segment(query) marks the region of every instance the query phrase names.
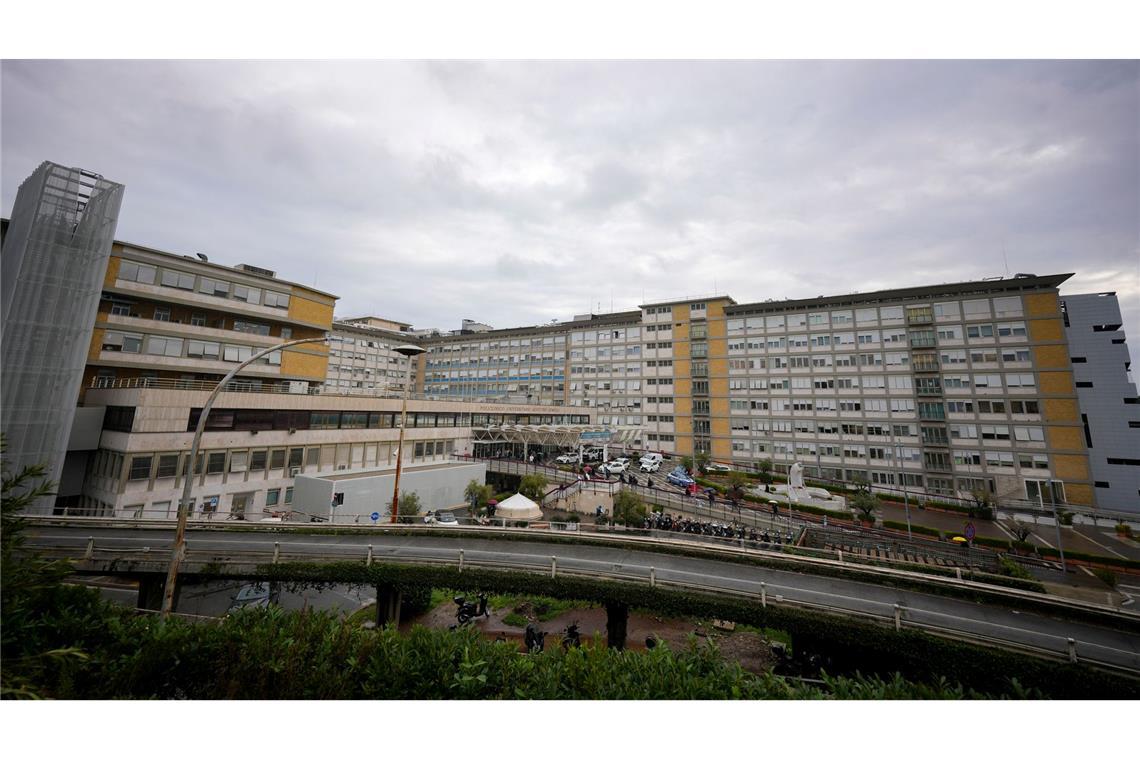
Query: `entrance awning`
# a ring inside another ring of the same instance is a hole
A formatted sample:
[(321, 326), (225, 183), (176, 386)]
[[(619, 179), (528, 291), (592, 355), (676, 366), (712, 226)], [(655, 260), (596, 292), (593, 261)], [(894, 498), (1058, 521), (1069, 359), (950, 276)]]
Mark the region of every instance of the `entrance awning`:
[(530, 425), (508, 424), (472, 428), (472, 441), (478, 443), (517, 443), (521, 444), (553, 446), (561, 448), (573, 448), (581, 444), (588, 445), (615, 444), (621, 446), (629, 446), (641, 433), (641, 427), (612, 427), (600, 425)]

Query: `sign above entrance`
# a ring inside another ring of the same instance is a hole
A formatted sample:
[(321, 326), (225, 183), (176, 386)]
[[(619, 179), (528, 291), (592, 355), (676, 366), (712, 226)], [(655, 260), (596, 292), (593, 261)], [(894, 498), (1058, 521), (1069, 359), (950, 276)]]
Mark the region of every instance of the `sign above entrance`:
[(613, 434), (611, 431), (584, 431), (579, 434), (579, 442), (608, 442), (612, 440)]

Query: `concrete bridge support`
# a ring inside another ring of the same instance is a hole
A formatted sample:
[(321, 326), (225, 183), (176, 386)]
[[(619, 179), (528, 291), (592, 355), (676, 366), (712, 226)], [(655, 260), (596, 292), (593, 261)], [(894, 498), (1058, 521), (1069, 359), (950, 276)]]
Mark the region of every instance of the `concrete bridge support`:
[(391, 585), (378, 585), (376, 589), (376, 607), (377, 613), (376, 626), (381, 627), (390, 623), (396, 627), (400, 624), (400, 608), (402, 600), (402, 593), (399, 588)]
[(606, 604), (607, 616), (607, 646), (612, 649), (624, 649), (626, 643), (629, 608), (626, 604)]

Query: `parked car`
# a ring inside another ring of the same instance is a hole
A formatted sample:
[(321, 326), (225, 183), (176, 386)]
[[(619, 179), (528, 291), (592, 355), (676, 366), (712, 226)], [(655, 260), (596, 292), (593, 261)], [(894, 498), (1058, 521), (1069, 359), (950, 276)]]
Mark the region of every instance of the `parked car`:
[(643, 459), (640, 463), (640, 471), (648, 473), (657, 472), (660, 467), (660, 461)]
[(443, 525), (454, 526), (458, 525), (458, 521), (452, 513), (448, 512), (438, 512), (436, 515), (436, 524)]
[(709, 462), (705, 467), (706, 472), (727, 472), (732, 471), (730, 467), (721, 463)]
[(620, 474), (626, 472), (629, 466), (629, 462), (628, 459), (620, 458), (622, 459), (616, 459), (603, 466), (603, 470), (610, 474)]
[(578, 461), (578, 457), (577, 453), (566, 453), (557, 457), (555, 461), (561, 464), (576, 464)]
[(666, 476), (666, 480), (672, 484), (684, 488), (688, 488), (695, 485), (695, 480), (689, 476), (683, 467), (677, 467)]

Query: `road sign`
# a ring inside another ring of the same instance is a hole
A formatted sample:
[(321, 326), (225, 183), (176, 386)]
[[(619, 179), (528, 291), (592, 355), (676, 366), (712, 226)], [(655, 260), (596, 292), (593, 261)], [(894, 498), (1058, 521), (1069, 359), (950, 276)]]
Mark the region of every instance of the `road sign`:
[(377, 512), (375, 511), (370, 514), (370, 519), (374, 522), (378, 521), (381, 515)]
[(582, 431), (579, 436), (579, 442), (607, 442), (611, 440), (613, 435), (612, 431)]
[(969, 541), (973, 541), (976, 534), (975, 525), (971, 522), (967, 522), (965, 526), (965, 536)]

